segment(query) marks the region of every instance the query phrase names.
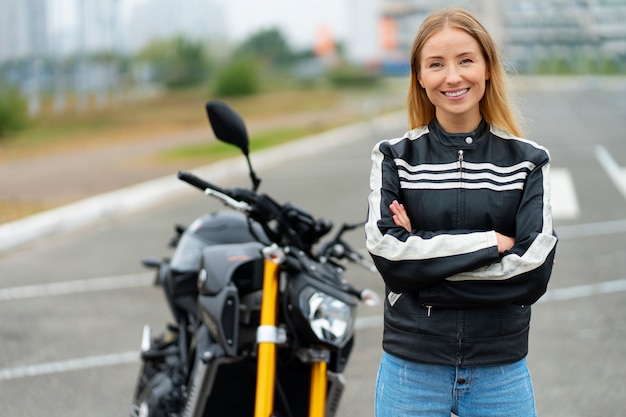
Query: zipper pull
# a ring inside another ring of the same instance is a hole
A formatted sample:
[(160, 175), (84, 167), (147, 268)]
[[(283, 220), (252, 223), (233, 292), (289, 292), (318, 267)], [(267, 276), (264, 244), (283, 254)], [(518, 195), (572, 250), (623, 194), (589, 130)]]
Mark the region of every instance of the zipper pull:
[(459, 162), (458, 169), (458, 173), (459, 181), (462, 181), (463, 179), (463, 167), (464, 155), (464, 151), (461, 149), (459, 149), (458, 152), (458, 164)]
[(427, 310), (427, 317), (430, 317), (431, 315), (432, 306), (430, 305), (425, 305), (425, 307)]

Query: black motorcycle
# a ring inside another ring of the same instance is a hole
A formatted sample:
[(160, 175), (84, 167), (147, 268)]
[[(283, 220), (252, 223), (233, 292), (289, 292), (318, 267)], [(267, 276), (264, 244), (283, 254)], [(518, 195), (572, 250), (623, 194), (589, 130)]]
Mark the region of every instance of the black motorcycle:
[(331, 240), (321, 244), (319, 240), (331, 231), (333, 225), (314, 216), (292, 203), (280, 204), (269, 196), (258, 192), (260, 182), (251, 165), (247, 132), (242, 118), (223, 102), (211, 101), (206, 104), (207, 115), (217, 138), (240, 148), (247, 160), (252, 182), (252, 189), (237, 188), (223, 189), (187, 172), (179, 171), (178, 178), (202, 190), (205, 194), (219, 199), (233, 210), (221, 210), (198, 218), (187, 228), (179, 227), (170, 245), (176, 249), (171, 260), (145, 259), (144, 265), (158, 269), (156, 283), (162, 287), (174, 319), (158, 337), (153, 338), (149, 326), (144, 327), (141, 345), (142, 364), (131, 408), (131, 417), (270, 416), (291, 416), (332, 417), (336, 413), (345, 384), (342, 374), (353, 348), (356, 305), (359, 300), (371, 305), (378, 303), (378, 296), (370, 290), (358, 291), (346, 281), (343, 274), (348, 260), (373, 270), (372, 265), (342, 239), (343, 234), (364, 224), (343, 225)]

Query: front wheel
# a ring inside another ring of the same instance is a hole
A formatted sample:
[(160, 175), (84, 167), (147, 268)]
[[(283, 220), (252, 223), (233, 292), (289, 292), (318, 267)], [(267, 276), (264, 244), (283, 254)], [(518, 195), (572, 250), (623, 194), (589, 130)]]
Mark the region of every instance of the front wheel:
[(184, 385), (184, 378), (175, 339), (164, 343), (164, 337), (160, 337), (151, 342), (149, 349), (142, 352), (142, 363), (136, 385), (130, 411), (130, 417), (168, 417), (174, 415), (180, 415), (184, 402), (184, 395), (181, 390)]
[(180, 415), (183, 404), (182, 397), (176, 388), (176, 385), (170, 377), (166, 374), (158, 371), (150, 380), (146, 382), (143, 388), (134, 399), (131, 406), (130, 417), (167, 417)]
[(137, 412), (133, 413), (133, 409), (139, 409), (139, 401), (140, 397), (144, 396), (144, 392), (146, 388), (150, 382), (159, 371), (158, 369), (152, 361), (143, 361), (141, 367), (138, 377), (133, 397), (133, 404), (131, 407), (131, 417), (136, 417), (141, 416)]

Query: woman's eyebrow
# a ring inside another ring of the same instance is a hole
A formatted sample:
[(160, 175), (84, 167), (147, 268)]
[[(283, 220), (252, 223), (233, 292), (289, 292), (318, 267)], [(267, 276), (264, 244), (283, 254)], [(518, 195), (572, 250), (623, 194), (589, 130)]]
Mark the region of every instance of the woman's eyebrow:
[[(467, 52), (462, 52), (456, 55), (455, 58), (459, 58), (459, 57), (471, 55), (474, 56), (478, 55), (479, 54), (473, 51), (465, 51)], [(424, 60), (435, 59), (442, 59), (445, 57), (442, 55), (432, 55), (424, 57)]]

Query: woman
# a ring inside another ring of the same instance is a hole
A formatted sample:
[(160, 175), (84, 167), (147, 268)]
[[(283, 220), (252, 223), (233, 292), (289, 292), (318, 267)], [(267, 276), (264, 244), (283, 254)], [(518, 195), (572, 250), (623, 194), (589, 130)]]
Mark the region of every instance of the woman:
[(549, 172), (550, 160), (548, 150), (522, 137), (506, 97), (504, 73), (493, 40), (476, 18), (465, 10), (454, 8), (434, 12), (422, 24), (413, 43), (408, 107), (411, 130), (402, 137), (378, 143), (372, 153), (371, 189), (366, 235), (368, 249), (386, 284), (383, 354), (377, 379), (376, 416), (408, 416), (449, 417), (451, 412), (461, 417), (536, 416), (534, 396), (526, 361), (531, 306), (545, 292), (552, 268), (557, 240), (552, 227)]

